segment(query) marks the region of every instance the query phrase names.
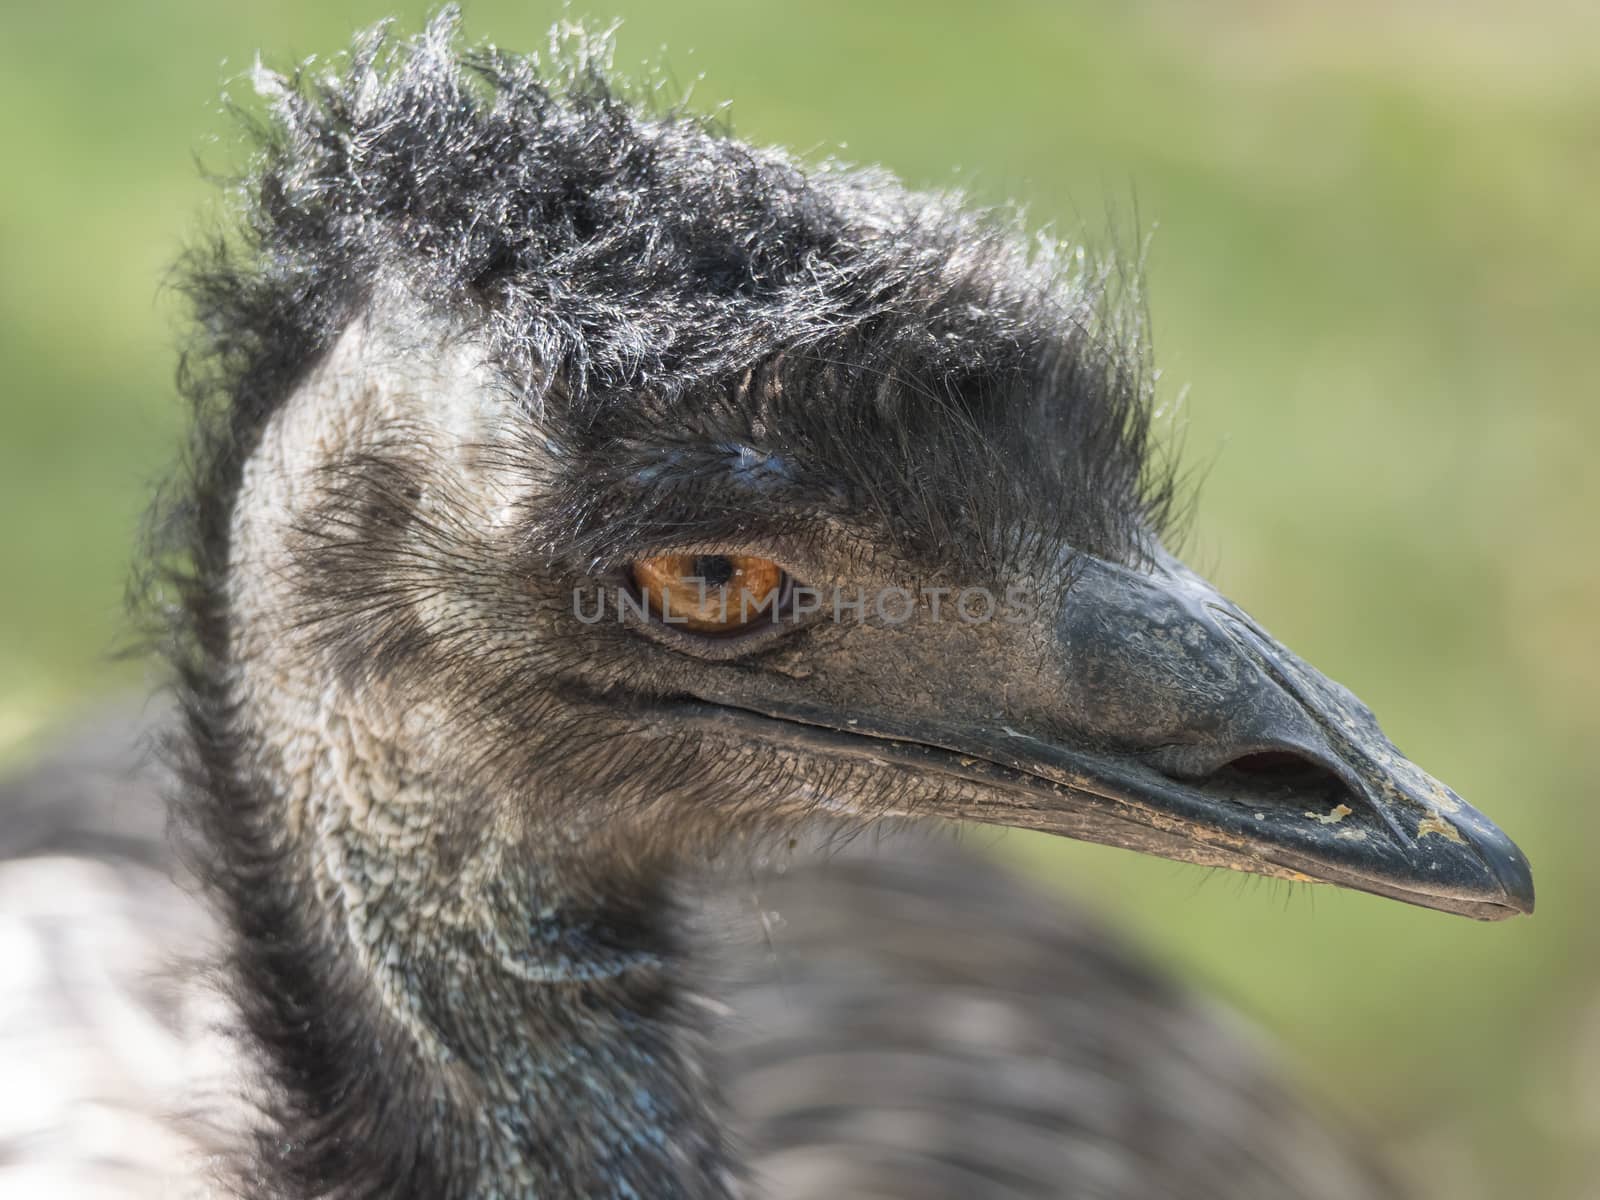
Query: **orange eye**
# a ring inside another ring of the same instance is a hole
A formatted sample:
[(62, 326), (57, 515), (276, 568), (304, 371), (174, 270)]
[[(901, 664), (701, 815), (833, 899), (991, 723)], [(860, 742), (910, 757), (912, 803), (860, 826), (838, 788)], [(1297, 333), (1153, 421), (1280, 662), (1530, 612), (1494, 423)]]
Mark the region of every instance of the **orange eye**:
[(631, 573), (649, 612), (673, 626), (698, 633), (732, 632), (775, 618), (784, 574), (778, 564), (768, 559), (739, 555), (666, 555), (635, 561)]

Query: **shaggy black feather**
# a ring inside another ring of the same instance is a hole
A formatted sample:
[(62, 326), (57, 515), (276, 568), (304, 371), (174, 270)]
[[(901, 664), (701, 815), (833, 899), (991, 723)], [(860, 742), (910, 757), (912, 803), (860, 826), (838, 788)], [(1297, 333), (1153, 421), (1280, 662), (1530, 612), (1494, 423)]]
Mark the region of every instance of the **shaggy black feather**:
[(604, 43), (576, 34), (550, 65), (489, 49), (458, 51), (449, 10), (417, 41), (395, 45), (379, 29), (361, 39), (339, 73), (263, 77), (273, 105), (245, 191), (244, 237), (220, 236), (190, 256), (184, 277), (203, 334), (185, 362), (185, 389), (212, 415), (197, 456), (203, 508), (224, 512), (233, 473), (266, 418), (388, 273), (404, 278), (425, 301), (489, 329), (507, 396), (535, 411), (562, 471), (551, 487), (571, 500), (547, 513), (537, 543), (552, 554), (598, 556), (664, 528), (680, 529), (688, 508), (715, 533), (718, 517), (684, 498), (697, 480), (770, 459), (791, 508), (878, 515), (901, 547), (947, 563), (953, 546), (982, 566), (1016, 565), (1018, 536), (1126, 560), (1171, 511), (1174, 487), (1167, 459), (1150, 451), (1150, 398), (1136, 294), (1116, 269), (1023, 234), (1009, 215), (963, 209), (958, 198), (908, 193), (883, 174), (826, 163), (808, 171), (781, 152), (751, 148), (688, 111), (648, 111), (607, 80)]

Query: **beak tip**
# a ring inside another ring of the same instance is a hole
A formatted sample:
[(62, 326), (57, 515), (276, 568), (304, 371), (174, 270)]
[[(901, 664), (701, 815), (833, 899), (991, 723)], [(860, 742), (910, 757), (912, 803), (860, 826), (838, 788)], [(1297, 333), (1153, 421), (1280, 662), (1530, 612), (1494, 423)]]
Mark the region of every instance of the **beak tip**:
[(1471, 815), (1477, 819), (1463, 828), (1467, 845), (1480, 865), (1485, 901), (1492, 906), (1495, 920), (1530, 914), (1535, 910), (1536, 897), (1532, 869), (1527, 856), (1502, 830), (1474, 811)]
[(1535, 909), (1536, 899), (1531, 867), (1526, 857), (1515, 846), (1508, 843), (1508, 852), (1492, 857), (1486, 855), (1486, 860), (1500, 886), (1503, 898), (1502, 903), (1511, 911), (1511, 915), (1531, 915)]

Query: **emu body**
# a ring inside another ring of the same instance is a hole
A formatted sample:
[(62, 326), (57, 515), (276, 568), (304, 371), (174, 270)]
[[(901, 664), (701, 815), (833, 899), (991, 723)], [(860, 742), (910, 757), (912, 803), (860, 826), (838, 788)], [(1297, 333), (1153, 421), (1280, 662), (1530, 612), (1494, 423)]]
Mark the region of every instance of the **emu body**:
[[(185, 372), (198, 412), (191, 483), (158, 551), (181, 610), (172, 640), (186, 722), (183, 815), (197, 837), (193, 864), (221, 923), (253, 1117), (231, 1178), (244, 1194), (285, 1197), (920, 1195), (1366, 1196), (1380, 1186), (1231, 1049), (1210, 1062), (1183, 1055), (1179, 1033), (1207, 1027), (1184, 999), (992, 875), (922, 850), (875, 882), (854, 860), (797, 872), (792, 908), (820, 922), (766, 958), (791, 984), (725, 978), (695, 896), (752, 889), (747, 863), (805, 841), (923, 817), (1035, 828), (1215, 866), (1341, 884), (1482, 918), (1531, 908), (1528, 865), (1500, 831), (1394, 751), (1357, 700), (1295, 658), (1160, 544), (1173, 484), (1151, 444), (1149, 391), (1136, 320), (1112, 301), (1109, 271), (1030, 244), (1006, 220), (863, 173), (750, 148), (682, 113), (649, 113), (615, 94), (586, 42), (563, 71), (497, 52), (459, 53), (448, 17), (407, 46), (368, 37), (336, 76), (262, 79), (277, 121), (250, 176), (246, 235), (197, 254), (188, 267), (200, 333)], [(572, 596), (619, 583), (639, 561), (732, 555), (820, 588), (1024, 590), (1031, 600), (1020, 623), (945, 621), (782, 620), (739, 636), (703, 636), (656, 621), (579, 622)], [(1070, 1026), (1107, 1039), (1103, 1078), (1086, 1076)], [(777, 1063), (795, 1095), (782, 1103), (750, 1081)], [(865, 1079), (872, 1032), (903, 1055)], [(785, 989), (829, 1018), (821, 1028), (778, 1002)], [(805, 1063), (826, 1045), (831, 1083)], [(1094, 969), (1030, 967), (1063, 955)], [(994, 916), (992, 943), (969, 916)], [(1018, 1078), (982, 1079), (1001, 1060)]]
[[(1179, 1196), (1194, 1200), (1391, 1197), (1394, 1189), (1334, 1120), (1282, 1085), (1246, 1027), (1151, 969), (1087, 914), (1032, 891), (944, 837), (905, 832), (826, 848), (809, 843), (763, 866), (711, 872), (679, 895), (679, 932), (699, 991), (715, 1001), (691, 1006), (706, 1070), (750, 1194), (772, 1200), (865, 1195), (917, 1197)], [(168, 707), (148, 704), (135, 719), (120, 711), (86, 721), (28, 773), (0, 783), (0, 898), (11, 970), (0, 1037), (11, 1102), (0, 1113), (0, 1192), (9, 1197), (100, 1196), (138, 1198), (275, 1194), (252, 1172), (252, 1081), (203, 967), (218, 932), (163, 831), (164, 802), (175, 782), (151, 749), (176, 723)], [(606, 1096), (567, 1095), (558, 1108), (607, 1104)], [(452, 1184), (468, 1194), (493, 1194), (493, 1181), (477, 1180)], [(399, 1128), (393, 1153), (404, 1156), (412, 1137)], [(394, 1180), (374, 1172), (375, 1195)], [(601, 1181), (586, 1194), (620, 1191)]]

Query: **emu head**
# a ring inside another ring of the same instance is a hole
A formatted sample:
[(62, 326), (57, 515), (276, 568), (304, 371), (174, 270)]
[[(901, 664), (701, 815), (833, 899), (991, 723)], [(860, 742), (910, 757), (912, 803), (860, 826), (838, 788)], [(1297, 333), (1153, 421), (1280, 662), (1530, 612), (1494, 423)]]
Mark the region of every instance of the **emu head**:
[[(615, 97), (585, 60), (554, 85), (522, 61), (485, 52), (464, 65), (439, 25), (392, 63), (370, 42), (341, 79), (271, 80), (283, 129), (258, 166), (251, 255), (204, 260), (193, 279), (226, 412), (202, 485), (200, 633), (247, 766), (286, 803), (286, 833), (308, 847), (342, 839), (347, 868), (319, 881), (357, 909), (383, 881), (415, 872), (492, 890), (525, 857), (573, 879), (712, 853), (733, 833), (787, 832), (808, 818), (935, 817), (1038, 829), (1203, 864), (1350, 887), (1479, 918), (1529, 911), (1534, 898), (1527, 862), (1495, 826), (1399, 754), (1355, 697), (1296, 658), (1161, 545), (1172, 482), (1151, 445), (1148, 375), (1113, 272), (1021, 238), (1006, 220), (832, 165), (808, 170), (674, 113), (649, 115)], [(696, 607), (744, 593), (757, 601), (753, 619)]]

